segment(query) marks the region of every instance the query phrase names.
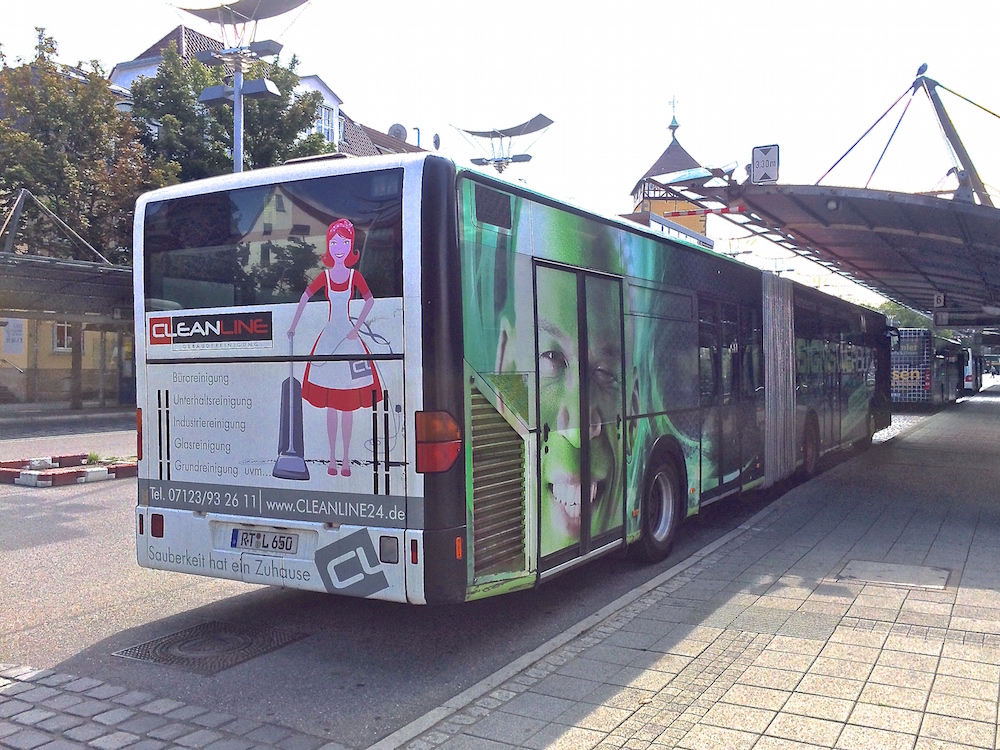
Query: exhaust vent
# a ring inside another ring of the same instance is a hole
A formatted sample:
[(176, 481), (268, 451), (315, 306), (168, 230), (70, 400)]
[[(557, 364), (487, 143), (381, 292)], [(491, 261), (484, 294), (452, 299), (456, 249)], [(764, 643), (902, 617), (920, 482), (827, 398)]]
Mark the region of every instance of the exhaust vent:
[(474, 573), (476, 578), (493, 574), (522, 571), (525, 567), (525, 442), (477, 389), (472, 390), (473, 505)]

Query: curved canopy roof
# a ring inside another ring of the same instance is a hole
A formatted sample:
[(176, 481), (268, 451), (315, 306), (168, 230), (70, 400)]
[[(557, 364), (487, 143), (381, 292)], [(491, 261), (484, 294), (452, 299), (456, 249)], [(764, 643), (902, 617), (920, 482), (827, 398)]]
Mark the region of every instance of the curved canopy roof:
[(536, 132), (548, 127), (554, 123), (551, 119), (542, 114), (540, 114), (521, 124), (507, 128), (489, 130), (483, 131), (463, 130), (463, 132), (476, 137), (487, 138), (512, 138)]
[(183, 8), (181, 9), (207, 21), (224, 25), (235, 25), (269, 18), (284, 14), (304, 4), (307, 0), (234, 0), (230, 2), (225, 2), (215, 6), (206, 8)]
[(852, 279), (903, 305), (935, 316), (937, 324), (956, 328), (1000, 324), (1000, 208), (924, 195), (843, 187), (741, 184), (730, 183), (723, 188), (689, 185), (684, 194), (694, 194), (707, 206), (745, 207), (735, 220), (752, 231)]
[(929, 196), (859, 189), (774, 185), (747, 187), (742, 196), (751, 211), (775, 220), (802, 250), (811, 250), (815, 256), (892, 299), (923, 312), (945, 312), (951, 319), (942, 323), (951, 327), (976, 324), (978, 318), (1000, 321), (1000, 209)]

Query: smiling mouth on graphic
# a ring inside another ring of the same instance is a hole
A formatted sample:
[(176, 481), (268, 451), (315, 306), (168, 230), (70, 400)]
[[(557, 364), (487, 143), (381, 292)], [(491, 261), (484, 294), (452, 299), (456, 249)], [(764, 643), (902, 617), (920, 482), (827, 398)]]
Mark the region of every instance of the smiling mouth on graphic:
[[(578, 477), (560, 477), (547, 485), (547, 490), (553, 501), (556, 516), (570, 535), (579, 537), (581, 526), (581, 485)], [(591, 511), (598, 505), (600, 499), (603, 495), (604, 482), (594, 481), (590, 483), (589, 499)]]

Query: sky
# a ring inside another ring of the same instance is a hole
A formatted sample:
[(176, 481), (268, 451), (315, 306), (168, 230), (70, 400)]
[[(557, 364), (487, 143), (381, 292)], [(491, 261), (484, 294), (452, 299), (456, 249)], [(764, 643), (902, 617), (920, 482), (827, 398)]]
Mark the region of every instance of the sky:
[[(813, 184), (905, 93), (904, 99), (821, 183), (917, 192), (954, 187), (944, 175), (953, 164), (925, 96), (914, 98), (873, 177), (872, 172), (901, 114), (918, 67), (927, 62), (928, 76), (995, 113), (1000, 113), (1000, 56), (997, 52), (1000, 6), (996, 0), (840, 0), (563, 2), (552, 0), (366, 0), (362, 3), (312, 0), (302, 8), (258, 24), (256, 39), (276, 39), (284, 45), (283, 59), (298, 55), (301, 74), (317, 74), (337, 93), (351, 118), (385, 132), (396, 122), (407, 128), (410, 142), (429, 148), (434, 134), (441, 136), (441, 153), (462, 163), (487, 153), (458, 132), (513, 126), (542, 112), (555, 122), (539, 139), (528, 135), (513, 144), (533, 157), (530, 163), (510, 166), (504, 176), (601, 214), (630, 212), (630, 190), (670, 143), (669, 121), (676, 115), (678, 140), (701, 165), (722, 167), (736, 163), (741, 182), (755, 146), (779, 145), (781, 184)], [(36, 26), (55, 38), (61, 63), (97, 60), (108, 73), (117, 61), (131, 60), (180, 23), (218, 37), (220, 30), (177, 8), (211, 6), (211, 0), (36, 0), (22, 3), (5, 0), (0, 40), (8, 65), (33, 54)], [(984, 181), (1000, 197), (1000, 120), (943, 91), (942, 97)]]

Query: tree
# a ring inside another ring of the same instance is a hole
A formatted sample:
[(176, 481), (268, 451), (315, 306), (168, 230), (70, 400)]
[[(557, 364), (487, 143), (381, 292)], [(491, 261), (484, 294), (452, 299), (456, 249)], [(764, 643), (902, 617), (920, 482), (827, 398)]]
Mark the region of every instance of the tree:
[[(272, 64), (256, 62), (245, 76), (245, 80), (267, 77), (276, 85), (281, 95), (281, 99), (244, 100), (244, 168), (252, 169), (278, 165), (287, 159), (331, 152), (335, 149), (320, 133), (312, 133), (307, 136), (302, 135), (315, 121), (323, 97), (316, 91), (297, 97), (292, 94), (299, 81), (296, 71), (300, 63), (294, 55), (286, 68), (276, 61)], [(232, 106), (223, 107), (231, 143), (233, 117)]]
[[(219, 67), (208, 68), (195, 60), (185, 65), (172, 42), (164, 52), (163, 59), (155, 77), (139, 79), (133, 86), (133, 114), (151, 125), (142, 141), (151, 155), (179, 164), (183, 181), (229, 172), (232, 168), (233, 105), (209, 108), (198, 103), (198, 98), (204, 87), (223, 83), (224, 70)], [(314, 122), (322, 97), (314, 91), (296, 98), (293, 92), (299, 81), (297, 58), (293, 57), (287, 66), (256, 61), (245, 74), (245, 80), (267, 76), (278, 86), (281, 97), (275, 100), (244, 100), (244, 166), (250, 169), (276, 165), (289, 158), (330, 152), (334, 148), (319, 133), (304, 135)]]
[[(117, 111), (116, 100), (99, 65), (93, 61), (88, 69), (62, 67), (53, 61), (58, 45), (39, 27), (35, 59), (11, 68), (0, 55), (0, 199), (9, 204), (22, 187), (28, 189), (48, 208), (109, 259), (122, 264), (129, 263), (134, 204), (141, 192), (176, 181), (176, 167), (147, 158), (138, 141), (138, 131), (131, 118)], [(18, 244), (26, 244), (30, 253), (61, 243), (55, 238), (61, 235), (48, 220), (28, 217), (18, 233)]]
[(207, 68), (195, 60), (187, 68), (177, 52), (176, 44), (172, 42), (165, 51), (156, 75), (151, 78), (141, 78), (132, 85), (133, 116), (147, 124), (142, 135), (142, 142), (148, 154), (177, 165), (182, 180), (187, 181), (225, 173), (231, 169), (231, 158), (226, 147), (227, 133), (213, 113), (197, 101), (203, 87), (222, 83), (222, 70), (217, 68)]
[(908, 307), (892, 302), (887, 301), (881, 304), (878, 309), (881, 312), (886, 316), (890, 324), (897, 327), (908, 328), (933, 328), (932, 321), (926, 316)]

